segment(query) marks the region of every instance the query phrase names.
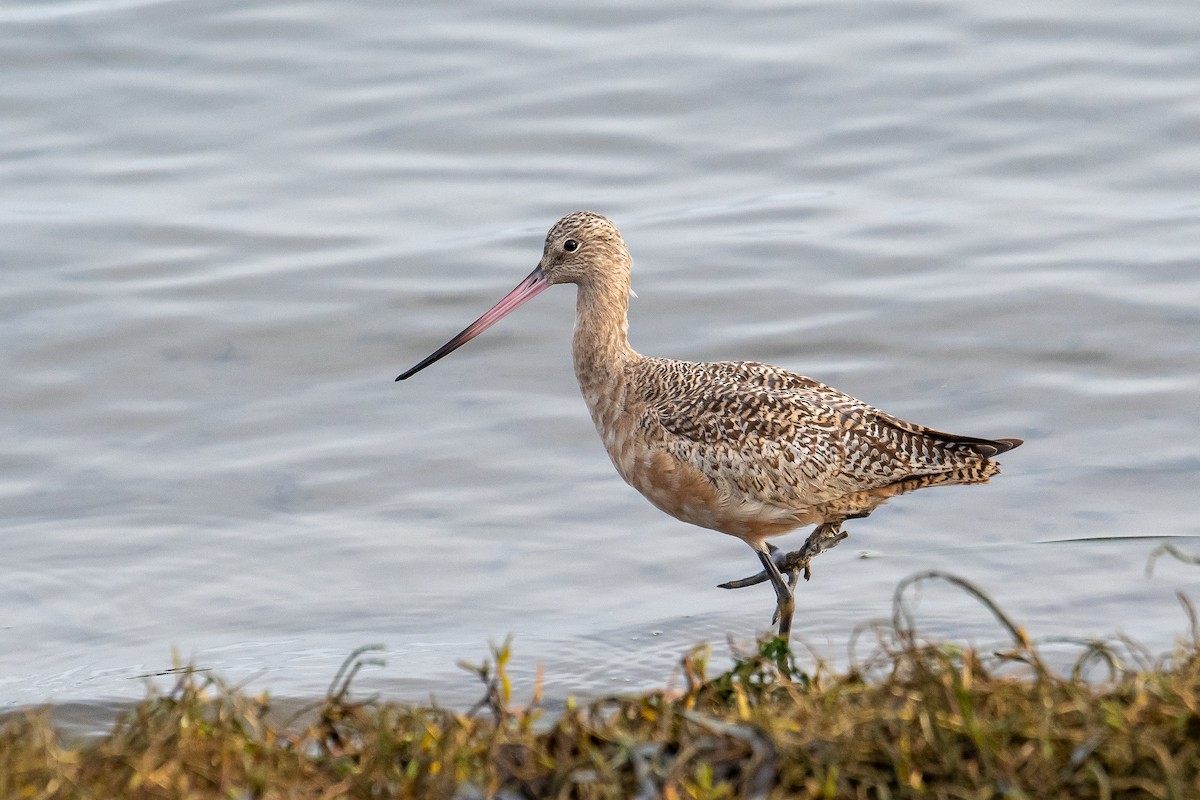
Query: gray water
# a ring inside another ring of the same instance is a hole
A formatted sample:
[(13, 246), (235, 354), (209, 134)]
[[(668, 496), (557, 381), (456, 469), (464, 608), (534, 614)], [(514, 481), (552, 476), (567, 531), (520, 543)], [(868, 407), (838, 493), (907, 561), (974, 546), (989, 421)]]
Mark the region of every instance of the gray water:
[[(1200, 16), (1193, 2), (612, 3), (573, 9), (550, 3), (28, 2), (0, 6), (0, 436), (0, 706), (47, 702), (88, 709), (142, 695), (144, 676), (183, 660), (285, 696), (318, 696), (350, 649), (379, 641), (388, 661), (359, 682), (394, 699), (470, 702), (479, 692), (455, 661), (486, 656), (488, 643), (513, 635), (518, 695), (543, 665), (548, 697), (662, 686), (689, 645), (713, 641), (719, 658), (767, 629), (773, 600), (769, 587), (723, 592), (715, 584), (756, 571), (754, 555), (737, 540), (677, 522), (654, 509), (614, 475), (576, 390), (568, 353), (574, 289), (557, 287), (445, 361), (400, 385), (392, 379), (475, 318), (535, 266), (545, 231), (561, 214), (586, 207), (614, 218), (636, 257), (630, 339), (642, 353), (693, 359), (757, 359), (814, 376), (909, 420), (969, 435), (1025, 437), (992, 485), (911, 494), (848, 526), (851, 539), (820, 559), (799, 594), (798, 636), (837, 662), (856, 624), (888, 615), (896, 582), (927, 568), (970, 578), (1053, 651), (1059, 639), (1127, 634), (1162, 653), (1187, 629), (1174, 593), (1200, 594), (1200, 570), (1166, 558), (1144, 571), (1162, 536), (1195, 553), (1200, 370)], [(926, 586), (916, 616), (928, 633), (987, 644), (1005, 637), (986, 612), (951, 588)]]

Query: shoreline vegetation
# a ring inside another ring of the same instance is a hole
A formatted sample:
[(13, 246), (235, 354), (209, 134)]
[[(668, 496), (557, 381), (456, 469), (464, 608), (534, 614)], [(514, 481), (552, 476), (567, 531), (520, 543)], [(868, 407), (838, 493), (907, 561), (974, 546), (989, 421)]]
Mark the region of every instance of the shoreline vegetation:
[[(368, 647), (353, 653), (335, 677), (326, 698), (289, 719), (279, 719), (267, 694), (251, 696), (193, 667), (181, 670), (169, 692), (152, 691), (101, 737), (67, 743), (53, 727), (47, 709), (0, 717), (0, 798), (544, 798), (1179, 798), (1200, 798), (1200, 624), (1191, 601), (1179, 594), (1190, 629), (1171, 654), (1155, 658), (1130, 641), (1084, 643), (1074, 667), (1060, 673), (1048, 667), (1025, 632), (972, 583), (945, 573), (927, 571), (898, 585), (891, 623), (859, 630), (861, 661), (837, 672), (819, 663), (802, 668), (778, 638), (762, 640), (756, 652), (736, 654), (732, 668), (710, 676), (707, 647), (698, 647), (681, 658), (682, 688), (576, 702), (552, 713), (542, 707), (539, 680), (525, 705), (517, 704), (507, 671), (511, 643), (493, 646), (490, 659), (470, 669), (481, 679), (485, 697), (468, 712), (351, 697), (357, 671), (372, 662)], [(904, 591), (930, 580), (949, 581), (986, 606), (1009, 636), (1005, 647), (988, 652), (919, 636)]]

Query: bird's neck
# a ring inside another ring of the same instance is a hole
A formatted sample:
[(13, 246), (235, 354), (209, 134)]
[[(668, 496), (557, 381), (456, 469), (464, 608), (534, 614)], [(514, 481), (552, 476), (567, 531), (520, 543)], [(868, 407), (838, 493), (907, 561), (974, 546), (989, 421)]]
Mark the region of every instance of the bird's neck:
[(603, 394), (611, 391), (623, 372), (624, 365), (639, 355), (628, 345), (628, 318), (629, 279), (612, 276), (607, 279), (581, 283), (578, 288), (576, 321), (573, 339), (573, 358), (576, 375), (585, 397), (591, 406), (597, 393)]

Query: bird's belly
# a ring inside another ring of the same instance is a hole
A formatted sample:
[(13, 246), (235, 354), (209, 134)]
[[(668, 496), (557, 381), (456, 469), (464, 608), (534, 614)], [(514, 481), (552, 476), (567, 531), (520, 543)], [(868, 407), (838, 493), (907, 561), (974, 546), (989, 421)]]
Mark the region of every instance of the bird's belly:
[(682, 521), (735, 536), (753, 543), (788, 532), (800, 526), (822, 521), (807, 509), (786, 508), (751, 498), (741, 497), (720, 489), (697, 468), (676, 458), (665, 450), (634, 443), (614, 442), (608, 453), (622, 477), (656, 507)]

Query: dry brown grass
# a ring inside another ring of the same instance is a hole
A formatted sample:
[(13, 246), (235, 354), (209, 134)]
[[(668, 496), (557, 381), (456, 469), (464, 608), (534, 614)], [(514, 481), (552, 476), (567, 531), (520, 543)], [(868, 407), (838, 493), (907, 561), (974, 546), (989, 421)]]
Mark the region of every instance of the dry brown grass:
[(706, 649), (696, 649), (682, 660), (685, 689), (575, 704), (551, 718), (540, 709), (536, 686), (531, 704), (515, 706), (507, 676), (508, 645), (494, 648), (491, 660), (476, 669), (487, 690), (483, 701), (470, 712), (349, 699), (352, 670), (337, 677), (328, 697), (300, 724), (274, 721), (267, 696), (251, 697), (193, 670), (183, 671), (171, 692), (146, 698), (97, 741), (64, 746), (43, 714), (23, 714), (0, 721), (0, 798), (519, 798), (530, 797), (599, 798), (1200, 798), (1200, 662), (1195, 633), (1169, 658), (1126, 667), (1111, 648), (1089, 647), (1075, 673), (1098, 664), (1107, 668), (1097, 681), (1048, 670), (1022, 632), (972, 586), (950, 576), (928, 573), (909, 582), (938, 578), (956, 582), (991, 608), (1013, 638), (1005, 652), (984, 653), (919, 639), (900, 601), (892, 625), (876, 633), (872, 656), (847, 673), (799, 669), (778, 641), (768, 641), (721, 674), (708, 676)]

